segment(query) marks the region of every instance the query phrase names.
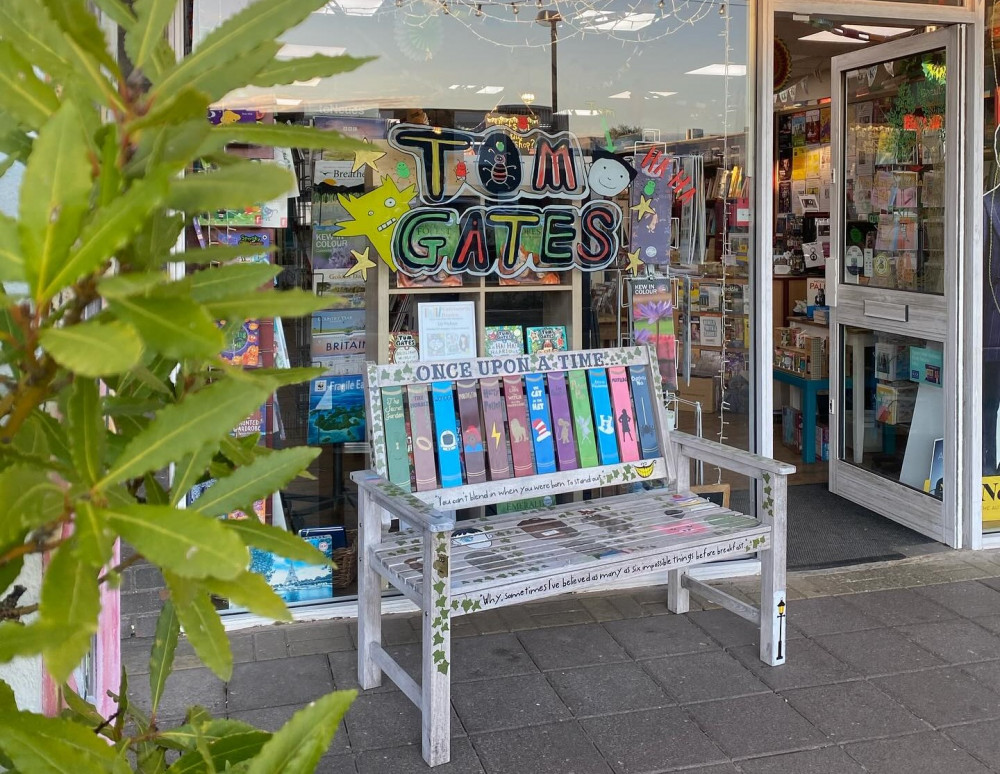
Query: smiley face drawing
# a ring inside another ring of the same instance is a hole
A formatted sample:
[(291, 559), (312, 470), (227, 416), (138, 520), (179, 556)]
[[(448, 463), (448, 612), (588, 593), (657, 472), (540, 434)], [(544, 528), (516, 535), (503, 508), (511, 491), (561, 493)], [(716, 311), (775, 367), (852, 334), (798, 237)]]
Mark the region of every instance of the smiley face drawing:
[(588, 175), (588, 181), (590, 188), (593, 193), (601, 196), (612, 197), (624, 191), (636, 176), (638, 172), (623, 157), (601, 149), (596, 149), (593, 153), (591, 166)]

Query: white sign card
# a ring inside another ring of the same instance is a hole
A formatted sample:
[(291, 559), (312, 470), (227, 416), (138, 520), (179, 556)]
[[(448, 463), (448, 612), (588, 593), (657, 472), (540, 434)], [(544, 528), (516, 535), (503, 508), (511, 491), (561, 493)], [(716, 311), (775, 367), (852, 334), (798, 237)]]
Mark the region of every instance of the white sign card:
[(477, 357), (477, 351), (475, 315), (475, 303), (471, 301), (430, 303), (418, 303), (418, 341), (421, 360), (447, 360), (473, 358)]

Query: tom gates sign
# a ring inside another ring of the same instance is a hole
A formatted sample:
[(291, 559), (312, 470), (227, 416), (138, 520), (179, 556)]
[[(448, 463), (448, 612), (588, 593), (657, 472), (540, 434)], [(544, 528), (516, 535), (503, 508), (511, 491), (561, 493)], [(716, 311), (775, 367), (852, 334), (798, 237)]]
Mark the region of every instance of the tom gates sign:
[[(567, 132), (549, 135), (537, 129), (517, 136), (517, 143), (505, 128), (493, 128), (480, 133), (400, 123), (389, 130), (389, 145), (411, 156), (417, 171), (417, 194), (420, 204), (403, 214), (394, 227), (391, 251), (398, 271), (415, 278), (439, 273), (514, 276), (526, 271), (560, 272), (575, 269), (595, 272), (612, 264), (619, 253), (622, 210), (613, 202), (597, 199), (578, 206), (533, 202), (545, 199), (584, 199), (591, 193), (581, 147), (575, 136)], [(483, 202), (468, 206), (471, 195)]]

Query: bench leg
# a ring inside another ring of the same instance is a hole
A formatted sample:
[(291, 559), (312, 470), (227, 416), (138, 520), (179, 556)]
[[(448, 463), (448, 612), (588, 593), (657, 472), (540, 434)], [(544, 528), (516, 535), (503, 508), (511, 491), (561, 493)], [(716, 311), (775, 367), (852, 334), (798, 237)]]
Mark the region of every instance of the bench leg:
[(679, 614), (683, 614), (688, 612), (690, 608), (690, 594), (688, 589), (684, 587), (682, 582), (684, 570), (672, 570), (668, 572), (668, 600), (667, 604), (668, 608), (672, 613)]
[(359, 609), (358, 616), (358, 678), (361, 688), (368, 689), (380, 686), (382, 679), (382, 671), (371, 656), (373, 645), (381, 645), (381, 576), (368, 565), (369, 549), (381, 542), (382, 534), (381, 516), (383, 509), (375, 504), (365, 490), (361, 490), (359, 503), (358, 588)]
[(450, 619), (451, 608), (450, 561), (451, 533), (425, 533), (423, 551), (424, 583), (422, 605), (422, 676), (421, 685), (422, 743), (423, 756), (429, 767), (449, 762), (450, 758)]
[(760, 635), (760, 659), (771, 666), (783, 664), (786, 658), (786, 634), (787, 630), (786, 607), (786, 526), (787, 482), (784, 476), (764, 474), (759, 499), (759, 517), (772, 527), (770, 548), (760, 552), (761, 570)]

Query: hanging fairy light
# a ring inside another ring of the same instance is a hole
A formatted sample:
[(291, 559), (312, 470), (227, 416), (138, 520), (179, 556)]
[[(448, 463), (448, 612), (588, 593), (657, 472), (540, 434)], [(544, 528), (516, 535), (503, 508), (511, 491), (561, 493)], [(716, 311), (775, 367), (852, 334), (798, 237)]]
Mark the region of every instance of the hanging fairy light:
[(514, 15), (517, 16), (519, 12), (519, 9), (517, 3), (512, 3), (512, 10)]

